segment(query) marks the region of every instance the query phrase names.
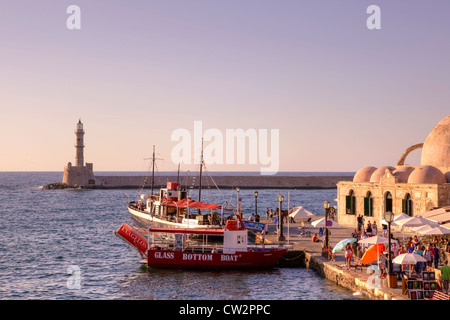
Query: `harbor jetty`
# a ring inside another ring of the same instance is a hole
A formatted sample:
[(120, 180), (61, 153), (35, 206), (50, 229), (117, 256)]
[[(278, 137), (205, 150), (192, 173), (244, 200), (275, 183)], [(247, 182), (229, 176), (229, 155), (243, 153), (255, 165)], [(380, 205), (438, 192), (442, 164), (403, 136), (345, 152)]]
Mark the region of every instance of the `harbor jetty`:
[[(336, 186), (339, 181), (350, 181), (353, 177), (350, 175), (314, 175), (308, 176), (282, 175), (282, 174), (270, 176), (256, 175), (228, 175), (222, 174), (203, 178), (203, 187), (207, 186), (223, 188), (231, 188), (238, 187), (242, 188), (269, 189), (336, 189)], [(81, 179), (69, 182), (66, 181), (54, 183), (44, 186), (44, 189), (85, 188), (93, 189), (148, 188), (151, 186), (151, 177), (145, 176), (127, 175), (96, 175), (92, 174), (88, 179)], [(154, 180), (154, 187), (165, 187), (168, 182), (173, 182), (177, 180), (177, 176), (171, 175), (158, 175)], [(195, 176), (182, 175), (178, 178), (182, 185), (197, 188), (199, 185), (199, 179)]]

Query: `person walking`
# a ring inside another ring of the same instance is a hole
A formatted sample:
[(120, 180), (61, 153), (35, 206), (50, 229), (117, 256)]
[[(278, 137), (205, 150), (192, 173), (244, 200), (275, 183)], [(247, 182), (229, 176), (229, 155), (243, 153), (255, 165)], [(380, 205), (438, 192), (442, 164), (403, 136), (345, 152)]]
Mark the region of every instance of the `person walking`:
[(388, 225), (386, 224), (382, 224), (383, 236), (386, 237), (387, 237), (388, 229)]
[(423, 252), (423, 256), (426, 260), (426, 266), (430, 267), (432, 266), (433, 258), (434, 258), (432, 252), (432, 248), (431, 243), (428, 248), (424, 246), (422, 246)]
[(370, 219), (367, 225), (366, 232), (366, 233), (370, 238), (372, 235), (372, 225), (370, 221)]
[(375, 236), (378, 234), (376, 221), (374, 221), (372, 225), (372, 235)]
[(347, 265), (347, 270), (349, 270), (350, 269), (351, 259), (354, 253), (352, 246), (348, 243), (345, 248), (345, 257)]
[(357, 229), (360, 233), (361, 232), (363, 228), (362, 221), (362, 216), (360, 215), (358, 215), (357, 220)]
[(434, 252), (434, 268), (437, 269), (438, 269), (439, 259), (440, 259), (439, 250), (437, 242), (435, 243), (434, 244), (434, 248), (433, 246)]
[(450, 267), (448, 264), (448, 260), (446, 259), (443, 266), (441, 267), (442, 281), (443, 287), (443, 293), (444, 291), (447, 295), (448, 293), (450, 276)]
[[(423, 262), (417, 262), (415, 265), (415, 272), (419, 275), (421, 274)], [(423, 257), (423, 251), (421, 246), (420, 245), (416, 245), (415, 250), (414, 249), (413, 253), (419, 255)]]

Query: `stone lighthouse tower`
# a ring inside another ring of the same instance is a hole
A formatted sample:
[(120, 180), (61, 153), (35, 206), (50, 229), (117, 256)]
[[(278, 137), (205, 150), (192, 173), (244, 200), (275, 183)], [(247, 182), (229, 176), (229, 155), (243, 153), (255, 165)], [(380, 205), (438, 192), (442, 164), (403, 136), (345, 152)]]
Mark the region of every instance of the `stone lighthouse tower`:
[(76, 151), (75, 158), (75, 166), (70, 161), (64, 169), (63, 183), (74, 186), (82, 186), (95, 185), (95, 177), (93, 171), (93, 163), (84, 163), (84, 136), (85, 132), (83, 128), (83, 124), (80, 119), (76, 126), (75, 134), (76, 136), (75, 147)]
[(84, 165), (84, 134), (83, 125), (81, 122), (81, 118), (78, 123), (75, 131), (76, 139), (75, 148), (76, 146), (76, 153), (75, 162), (77, 167), (83, 167)]

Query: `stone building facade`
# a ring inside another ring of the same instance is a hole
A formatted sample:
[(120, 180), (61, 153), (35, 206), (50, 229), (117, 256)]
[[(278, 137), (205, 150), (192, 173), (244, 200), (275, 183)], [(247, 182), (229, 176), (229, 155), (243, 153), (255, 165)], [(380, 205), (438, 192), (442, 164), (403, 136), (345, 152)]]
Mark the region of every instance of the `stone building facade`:
[[(436, 125), (427, 137), (424, 143), (413, 146), (407, 149), (395, 166), (383, 166), (379, 168), (368, 166), (358, 170), (351, 181), (342, 181), (337, 184), (338, 222), (344, 225), (356, 225), (358, 216), (363, 215), (366, 221), (376, 221), (379, 226), (384, 218), (384, 213), (390, 211), (397, 215), (401, 213), (405, 213), (411, 216), (417, 215), (434, 208), (450, 205), (450, 114)], [(404, 165), (404, 161), (409, 153), (418, 148), (422, 148), (421, 165), (417, 166)]]

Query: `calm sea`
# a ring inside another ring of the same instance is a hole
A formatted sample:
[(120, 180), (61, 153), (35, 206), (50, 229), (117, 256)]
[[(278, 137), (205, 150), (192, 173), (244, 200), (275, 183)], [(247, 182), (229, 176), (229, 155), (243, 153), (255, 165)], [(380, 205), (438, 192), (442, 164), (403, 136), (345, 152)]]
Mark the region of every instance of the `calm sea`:
[[(62, 180), (62, 172), (0, 172), (0, 299), (9, 299), (106, 300), (116, 299), (123, 300), (135, 299), (220, 300), (229, 299), (250, 300), (333, 300), (356, 299), (352, 293), (316, 275), (313, 271), (299, 268), (284, 268), (261, 271), (198, 272), (175, 270), (148, 270), (140, 264), (140, 258), (135, 251), (112, 234), (122, 223), (130, 221), (126, 208), (127, 198), (132, 199), (138, 196), (140, 190), (42, 190), (40, 186)], [(286, 199), (284, 205), (298, 205), (302, 205), (316, 214), (323, 214), (322, 200), (333, 202), (336, 197), (336, 190), (281, 190)], [(210, 202), (236, 201), (235, 191), (207, 189), (202, 191), (202, 200)], [(259, 190), (258, 209), (260, 213), (267, 207), (276, 208), (278, 190)], [(244, 212), (252, 212), (254, 207), (253, 190), (242, 190), (239, 195), (243, 200), (242, 207)], [(192, 189), (194, 199), (197, 191)]]

